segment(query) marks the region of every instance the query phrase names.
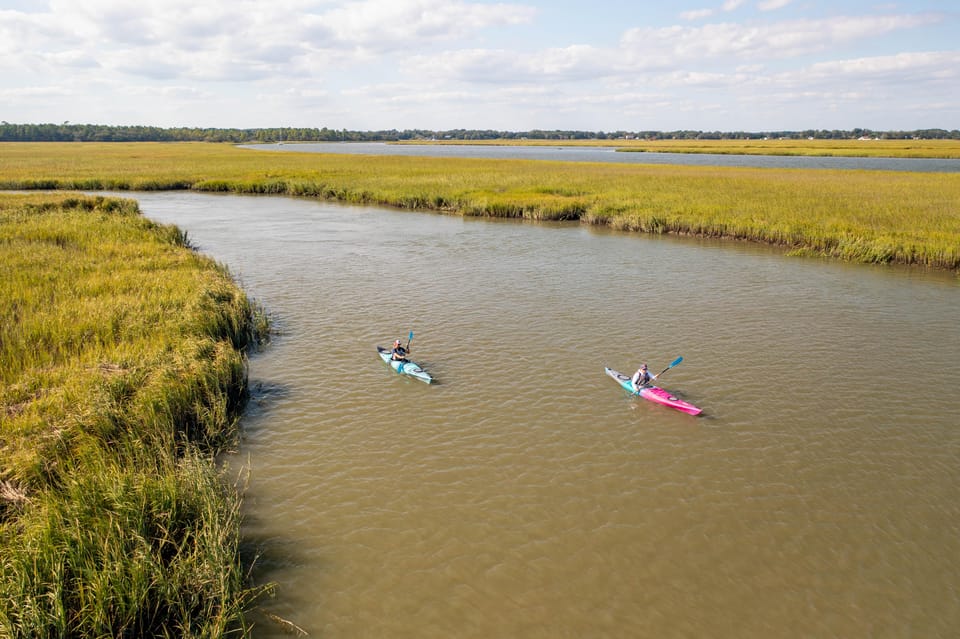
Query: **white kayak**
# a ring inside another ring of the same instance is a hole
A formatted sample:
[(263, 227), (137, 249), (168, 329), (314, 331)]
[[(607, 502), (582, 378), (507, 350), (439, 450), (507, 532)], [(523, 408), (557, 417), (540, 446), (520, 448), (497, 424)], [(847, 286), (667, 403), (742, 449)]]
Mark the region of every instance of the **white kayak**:
[(388, 364), (398, 373), (408, 375), (416, 378), (429, 384), (434, 380), (431, 375), (425, 371), (416, 363), (408, 359), (400, 360), (394, 360), (391, 358), (392, 354), (392, 350), (381, 346), (377, 346), (377, 350), (379, 355), (384, 362)]

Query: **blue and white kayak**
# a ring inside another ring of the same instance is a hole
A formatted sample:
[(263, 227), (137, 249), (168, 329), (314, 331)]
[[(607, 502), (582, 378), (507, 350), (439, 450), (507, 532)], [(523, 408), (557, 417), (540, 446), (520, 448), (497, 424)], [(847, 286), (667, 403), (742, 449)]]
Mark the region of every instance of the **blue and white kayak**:
[(432, 382), (432, 377), (415, 362), (408, 360), (394, 360), (391, 358), (392, 354), (392, 349), (377, 346), (377, 350), (379, 355), (384, 362), (388, 364), (398, 373), (408, 375), (416, 378), (428, 384)]

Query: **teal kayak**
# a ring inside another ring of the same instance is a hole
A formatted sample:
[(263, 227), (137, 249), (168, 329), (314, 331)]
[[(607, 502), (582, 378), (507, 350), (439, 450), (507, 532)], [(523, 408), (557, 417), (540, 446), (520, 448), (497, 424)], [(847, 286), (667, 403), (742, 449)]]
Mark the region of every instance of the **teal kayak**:
[(391, 359), (392, 349), (377, 346), (377, 350), (379, 355), (383, 361), (391, 366), (397, 373), (411, 376), (416, 378), (429, 384), (433, 381), (431, 375), (425, 371), (416, 363), (407, 359), (401, 360), (395, 360)]

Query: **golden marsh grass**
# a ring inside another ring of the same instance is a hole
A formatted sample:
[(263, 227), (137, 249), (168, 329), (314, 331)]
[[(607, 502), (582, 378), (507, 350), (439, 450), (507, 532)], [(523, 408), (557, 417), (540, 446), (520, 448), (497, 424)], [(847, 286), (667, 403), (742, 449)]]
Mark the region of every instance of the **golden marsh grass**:
[(0, 637), (184, 636), (217, 637), (245, 629), (244, 613), (257, 593), (246, 586), (239, 554), (240, 493), (223, 481), (213, 456), (234, 441), (236, 423), (246, 399), (246, 349), (256, 337), (254, 308), (223, 267), (191, 250), (178, 228), (156, 224), (140, 215), (135, 201), (56, 194), (0, 194), (0, 436)]
[(188, 189), (245, 193), (270, 193), (447, 212), (453, 214), (555, 220), (575, 220), (627, 230), (726, 237), (783, 245), (796, 252), (864, 262), (914, 264), (949, 269), (960, 269), (960, 173), (947, 173), (743, 168), (343, 155), (263, 151), (200, 143), (135, 143), (127, 144), (0, 143), (0, 189)]

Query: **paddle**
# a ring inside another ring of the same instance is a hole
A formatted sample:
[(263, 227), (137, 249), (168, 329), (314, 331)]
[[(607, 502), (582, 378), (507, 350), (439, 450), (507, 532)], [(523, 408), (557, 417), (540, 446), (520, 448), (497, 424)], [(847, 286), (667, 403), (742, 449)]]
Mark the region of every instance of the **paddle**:
[(677, 358), (664, 369), (659, 373), (652, 378), (653, 381), (663, 374), (683, 361), (683, 357), (681, 356)]
[(409, 332), (407, 346), (406, 344), (405, 350), (409, 351), (409, 347), (410, 343), (411, 342), (414, 335), (414, 333), (412, 330)]

